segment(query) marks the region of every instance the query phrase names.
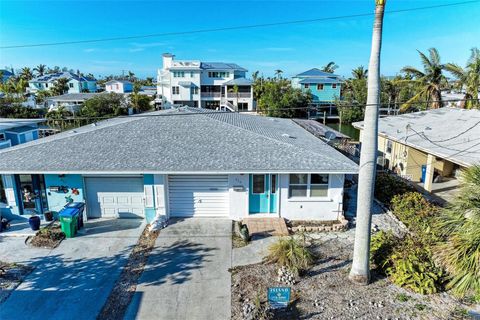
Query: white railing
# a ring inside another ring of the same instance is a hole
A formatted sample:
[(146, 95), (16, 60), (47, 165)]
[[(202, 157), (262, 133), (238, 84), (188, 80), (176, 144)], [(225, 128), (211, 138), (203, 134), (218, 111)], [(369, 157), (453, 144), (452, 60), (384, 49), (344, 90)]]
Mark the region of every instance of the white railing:
[(228, 98), (251, 98), (251, 93), (249, 92), (242, 92), (236, 93), (232, 92), (228, 92), (227, 95)]

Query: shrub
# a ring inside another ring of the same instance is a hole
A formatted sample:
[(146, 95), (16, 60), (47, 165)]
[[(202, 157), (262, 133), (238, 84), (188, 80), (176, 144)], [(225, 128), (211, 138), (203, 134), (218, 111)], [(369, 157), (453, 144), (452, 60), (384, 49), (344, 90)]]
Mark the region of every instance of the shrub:
[(379, 173), (376, 178), (375, 187), (375, 197), (380, 201), (389, 207), (391, 201), (394, 196), (404, 194), (408, 192), (413, 192), (415, 189), (404, 180), (397, 176), (391, 174), (383, 173)]
[(392, 282), (400, 286), (421, 294), (429, 294), (436, 293), (441, 288), (443, 273), (442, 269), (436, 266), (429, 247), (414, 237), (409, 235), (395, 247), (393, 254), (389, 258), (385, 272), (389, 277)]
[(437, 215), (440, 208), (432, 204), (425, 199), (422, 194), (415, 192), (408, 192), (404, 194), (394, 196), (391, 202), (391, 207), (393, 214), (409, 228), (413, 232), (419, 236), (431, 237), (431, 235), (426, 235), (431, 233), (431, 226), (433, 223), (431, 218)]
[(385, 267), (391, 254), (392, 254), (394, 248), (399, 239), (395, 237), (391, 231), (387, 232), (379, 231), (372, 236), (371, 240), (370, 259), (375, 268), (379, 271), (384, 273)]
[(315, 256), (311, 250), (305, 246), (305, 238), (300, 239), (293, 236), (279, 239), (268, 248), (269, 253), (266, 258), (266, 262), (276, 263), (281, 266), (284, 266), (297, 275), (311, 267), (315, 259)]

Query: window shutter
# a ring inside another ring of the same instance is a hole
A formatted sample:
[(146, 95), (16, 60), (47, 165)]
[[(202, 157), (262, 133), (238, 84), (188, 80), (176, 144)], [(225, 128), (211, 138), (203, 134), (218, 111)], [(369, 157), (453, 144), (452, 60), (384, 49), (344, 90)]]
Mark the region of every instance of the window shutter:
[(154, 203), (153, 186), (151, 185), (146, 185), (144, 186), (145, 202), (145, 207), (152, 208), (154, 207)]

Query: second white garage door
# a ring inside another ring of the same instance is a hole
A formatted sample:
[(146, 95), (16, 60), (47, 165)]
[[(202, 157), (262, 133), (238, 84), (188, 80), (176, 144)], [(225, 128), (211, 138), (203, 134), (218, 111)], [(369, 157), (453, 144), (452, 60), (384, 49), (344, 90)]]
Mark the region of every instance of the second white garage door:
[(170, 216), (175, 217), (228, 217), (229, 211), (228, 180), (228, 175), (172, 175), (168, 177), (169, 205)]
[(86, 177), (85, 182), (87, 209), (87, 217), (94, 218), (104, 217), (113, 218), (144, 217), (144, 189), (142, 177)]

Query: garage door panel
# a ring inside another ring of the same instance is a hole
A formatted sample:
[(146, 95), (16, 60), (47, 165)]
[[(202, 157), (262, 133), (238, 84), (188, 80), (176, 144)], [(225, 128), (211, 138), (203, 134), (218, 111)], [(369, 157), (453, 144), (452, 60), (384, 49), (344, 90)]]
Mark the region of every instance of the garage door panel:
[(144, 205), (143, 200), (144, 196), (143, 177), (85, 177), (87, 205), (87, 214), (89, 218), (98, 217), (144, 217)]
[(223, 217), (228, 216), (229, 205), (228, 186), (228, 175), (205, 176), (193, 175), (186, 175), (184, 176), (169, 176), (169, 183), (168, 188), (169, 192), (170, 216), (186, 217), (219, 216)]

